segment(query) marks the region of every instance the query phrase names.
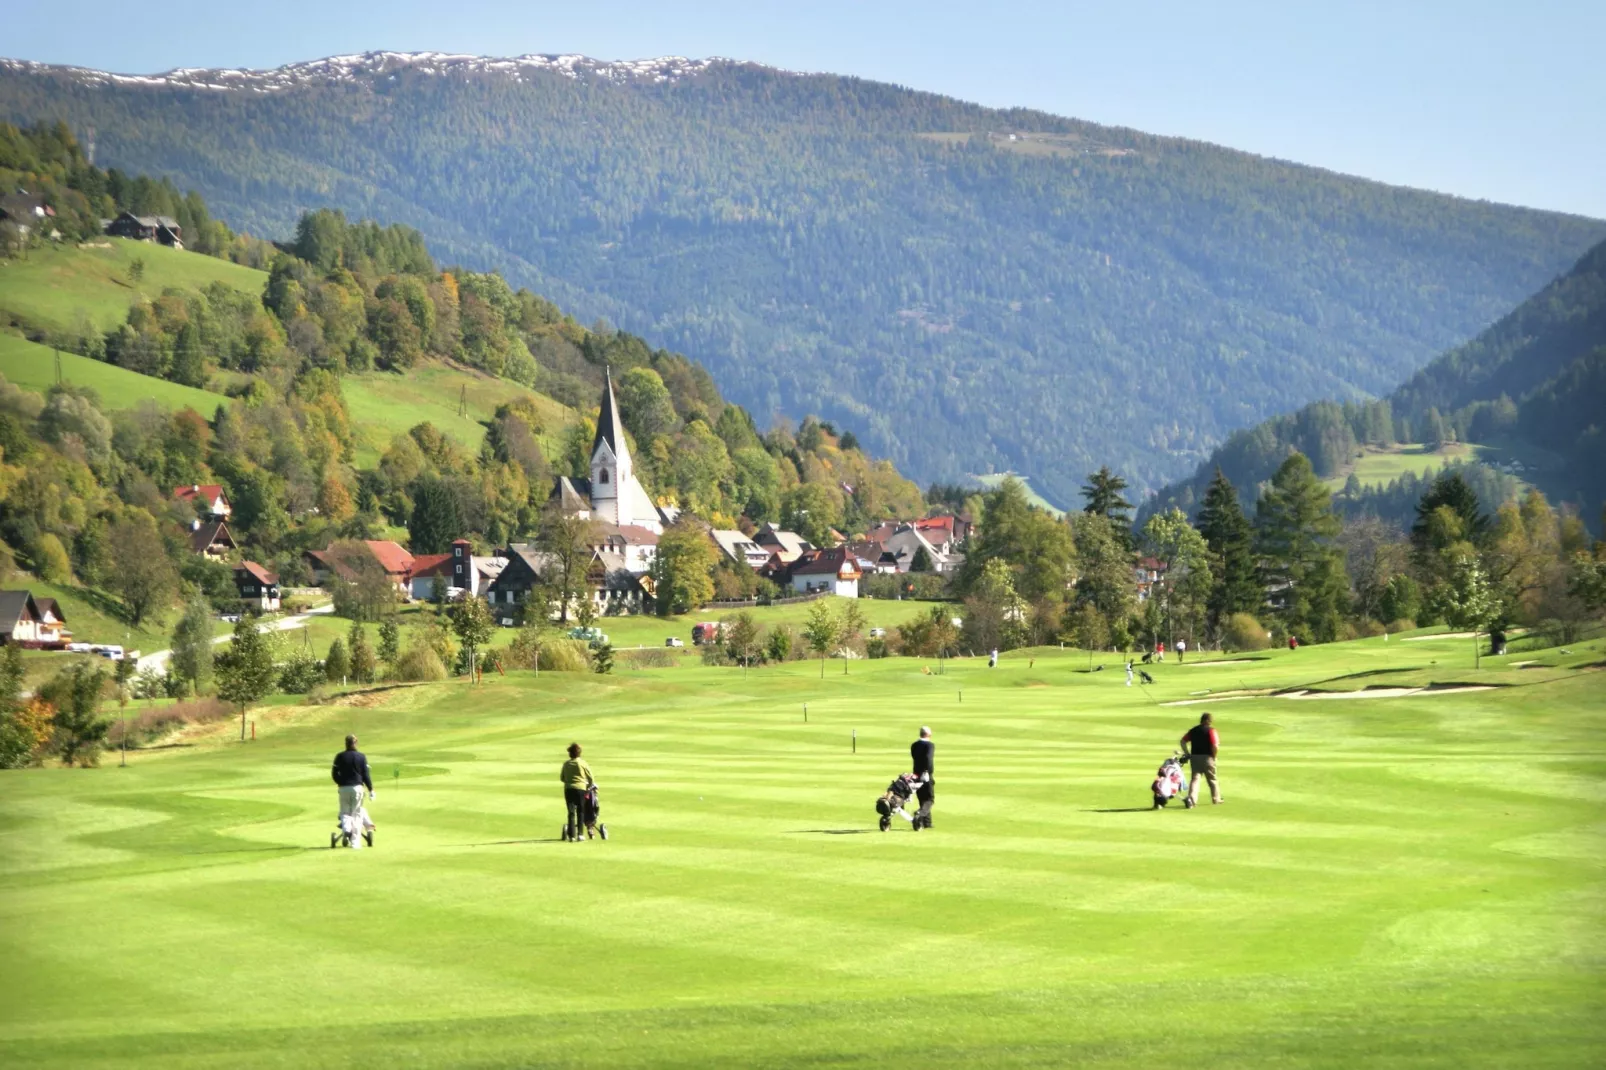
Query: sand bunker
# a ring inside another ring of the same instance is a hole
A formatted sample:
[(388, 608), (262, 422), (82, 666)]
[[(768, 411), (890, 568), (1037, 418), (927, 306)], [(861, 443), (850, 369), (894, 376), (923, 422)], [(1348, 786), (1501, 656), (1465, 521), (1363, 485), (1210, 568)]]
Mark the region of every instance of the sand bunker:
[(1335, 692), (1315, 691), (1300, 691), (1280, 694), (1273, 697), (1284, 699), (1310, 700), (1382, 698), (1393, 698), (1462, 693), (1493, 690), (1494, 685), (1466, 685), (1453, 687), (1408, 687), (1378, 688), (1356, 691)]
[(1461, 632), (1440, 633), (1431, 635), (1406, 637), (1400, 641), (1421, 641), (1462, 638), (1470, 638), (1483, 633), (1477, 633), (1470, 631), (1459, 631)]

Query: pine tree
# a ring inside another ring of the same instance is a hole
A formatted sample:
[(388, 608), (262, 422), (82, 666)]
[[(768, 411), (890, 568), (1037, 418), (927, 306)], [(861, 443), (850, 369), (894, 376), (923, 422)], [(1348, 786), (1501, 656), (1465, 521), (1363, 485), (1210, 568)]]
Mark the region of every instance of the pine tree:
[(413, 553), (443, 553), (449, 550), (452, 541), (463, 533), (456, 499), (447, 485), (438, 478), (424, 478), (414, 486), (414, 507), (408, 521), (409, 541)]
[(349, 673), (349, 664), (345, 646), (338, 636), (331, 641), (324, 665), (326, 679), (332, 683), (342, 683)]
[(1207, 601), (1208, 624), (1213, 632), (1235, 613), (1258, 613), (1264, 598), (1264, 590), (1257, 574), (1253, 549), (1253, 529), (1241, 506), (1237, 492), (1218, 467), (1205, 495), (1197, 526), (1209, 550), (1211, 567), (1215, 582)]
[(1311, 641), (1330, 641), (1336, 637), (1348, 588), (1339, 549), (1334, 542), (1342, 527), (1331, 507), (1331, 494), (1317, 478), (1307, 458), (1296, 452), (1283, 462), (1256, 506), (1255, 547), (1260, 563), (1262, 581), (1272, 596), (1276, 613), (1289, 633)]
[(1130, 512), (1134, 506), (1120, 495), (1129, 485), (1123, 478), (1111, 472), (1108, 466), (1103, 466), (1097, 472), (1089, 474), (1087, 484), (1083, 486), (1081, 492), (1086, 502), (1083, 512), (1108, 517), (1125, 543), (1130, 544)]
[(370, 683), (374, 680), (376, 665), (374, 654), (360, 622), (354, 622), (349, 633), (349, 652), (348, 657), (351, 679), (357, 683)]

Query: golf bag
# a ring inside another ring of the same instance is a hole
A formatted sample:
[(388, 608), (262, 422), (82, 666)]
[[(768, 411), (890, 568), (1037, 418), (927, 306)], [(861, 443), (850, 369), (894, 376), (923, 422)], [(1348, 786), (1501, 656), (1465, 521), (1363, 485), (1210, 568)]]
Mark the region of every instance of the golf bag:
[(563, 829), (563, 837), (564, 841), (575, 840), (583, 840), (586, 836), (586, 829), (594, 827), (602, 840), (608, 840), (607, 826), (600, 822), (600, 799), (598, 786), (593, 782), (584, 793), (581, 806), (581, 828), (575, 829), (566, 823)]
[(899, 816), (913, 825), (916, 818), (904, 809), (910, 799), (914, 797), (921, 783), (920, 779), (911, 773), (905, 773), (897, 777), (877, 800), (875, 806), (879, 819), (880, 830), (884, 832), (890, 828), (892, 816)]
[(365, 794), (359, 796), (357, 805), (354, 811), (349, 813), (341, 813), (337, 819), (337, 830), (331, 833), (330, 846), (360, 849), (366, 840), (367, 845), (372, 846), (375, 826), (366, 809), (365, 801), (369, 796)]
[(1175, 754), (1166, 759), (1158, 769), (1156, 777), (1151, 786), (1154, 809), (1164, 808), (1174, 798), (1180, 796), (1185, 792), (1187, 779), (1184, 769), (1184, 757)]

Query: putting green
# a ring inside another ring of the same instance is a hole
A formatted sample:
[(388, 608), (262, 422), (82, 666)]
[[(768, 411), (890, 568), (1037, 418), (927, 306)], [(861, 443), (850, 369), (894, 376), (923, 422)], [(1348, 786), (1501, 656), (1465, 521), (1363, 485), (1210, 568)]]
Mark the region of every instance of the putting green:
[[(547, 673), (378, 691), (337, 706), (261, 708), (256, 744), (232, 743), (227, 725), (95, 771), (36, 770), (0, 775), (0, 945), (4, 952), (0, 1063), (8, 1067), (651, 1066), (927, 1065), (1568, 1066), (1598, 1065), (1606, 1049), (1601, 792), (1606, 765), (1606, 679), (1601, 642), (1471, 664), (1468, 640), (1344, 644), (1221, 664), (1155, 666), (1156, 686), (1126, 688), (1116, 664), (1089, 674), (1086, 656), (1054, 651), (950, 662), (939, 676), (911, 658), (829, 667), (806, 662), (750, 671), (686, 666), (601, 677)], [(1148, 781), (1181, 732), (1207, 708), (1222, 728), (1224, 806), (1150, 811)], [(345, 731), (359, 732), (379, 782), (377, 850), (327, 850), (335, 800), (327, 765)], [(939, 795), (932, 832), (875, 832), (873, 806), (922, 722), (936, 729)], [(557, 768), (569, 739), (581, 739), (600, 781), (610, 843), (562, 844)], [(1254, 697), (1180, 708), (1160, 703), (1261, 687), (1341, 689), (1471, 682), (1510, 685), (1485, 691), (1317, 703)]]

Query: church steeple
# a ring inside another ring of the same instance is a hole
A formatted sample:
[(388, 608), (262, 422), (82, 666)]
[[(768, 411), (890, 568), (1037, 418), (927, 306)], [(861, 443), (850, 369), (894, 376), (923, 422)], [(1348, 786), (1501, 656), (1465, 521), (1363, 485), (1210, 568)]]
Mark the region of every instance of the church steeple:
[(618, 413), (618, 407), (611, 378), (611, 368), (605, 372), (605, 387), (601, 401), (600, 410), (592, 448), (592, 458), (596, 458), (600, 446), (606, 444), (618, 468), (629, 468), (626, 439)]

